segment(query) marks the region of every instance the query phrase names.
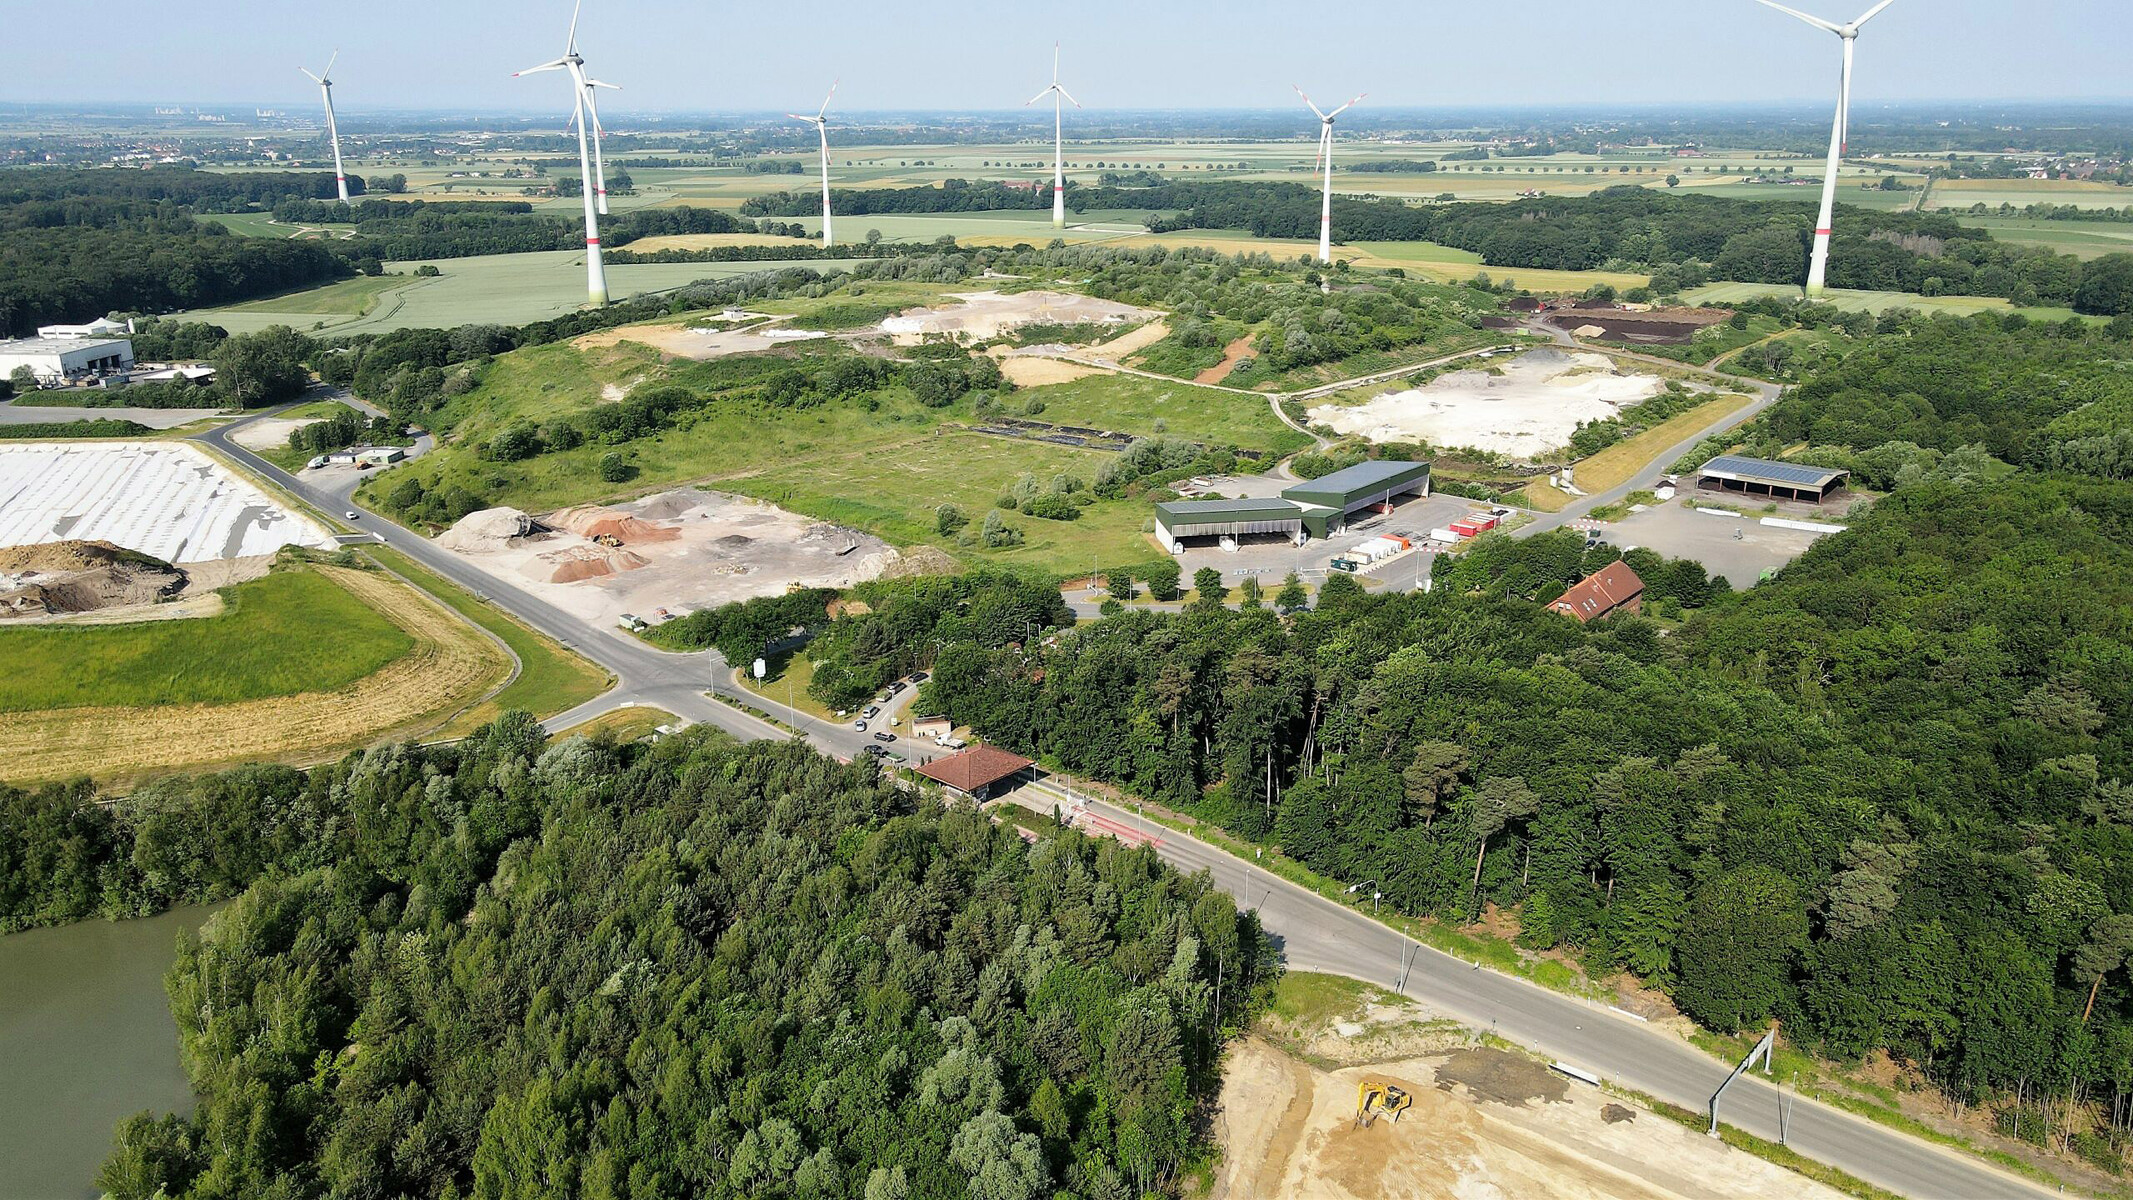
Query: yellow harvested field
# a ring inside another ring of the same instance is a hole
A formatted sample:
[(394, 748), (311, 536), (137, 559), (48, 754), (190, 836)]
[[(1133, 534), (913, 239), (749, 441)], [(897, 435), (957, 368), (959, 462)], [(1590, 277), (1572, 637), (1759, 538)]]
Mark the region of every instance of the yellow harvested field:
[(737, 233), (660, 235), (638, 239), (618, 248), (629, 253), (648, 254), (666, 250), (697, 250), (733, 246), (798, 245), (812, 245), (817, 239), (775, 236), (763, 234)]
[(416, 649), (379, 671), (340, 690), (226, 704), (61, 709), (13, 715), (0, 725), (0, 762), (10, 763), (10, 777), (18, 782), (92, 775), (104, 783), (240, 761), (318, 762), (351, 749), (424, 732), (501, 685), (511, 672), (511, 661), (506, 652), (428, 596), (382, 573), (321, 566), (315, 568), (413, 636)]
[(1169, 335), (1168, 325), (1163, 320), (1154, 320), (1121, 336), (1092, 347), (1091, 353), (1106, 360), (1117, 361), (1151, 346)]
[(1022, 387), (1037, 387), (1054, 384), (1068, 383), (1093, 375), (1110, 373), (1090, 367), (1055, 359), (1024, 355), (998, 358), (1002, 374), (1009, 382)]

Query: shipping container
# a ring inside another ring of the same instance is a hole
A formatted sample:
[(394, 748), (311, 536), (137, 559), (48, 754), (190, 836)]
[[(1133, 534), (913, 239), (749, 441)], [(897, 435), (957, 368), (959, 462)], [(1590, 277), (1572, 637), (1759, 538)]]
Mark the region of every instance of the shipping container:
[(1431, 530), (1430, 537), (1434, 540), (1447, 543), (1456, 543), (1466, 539), (1469, 535), (1461, 533), (1449, 528), (1436, 528)]

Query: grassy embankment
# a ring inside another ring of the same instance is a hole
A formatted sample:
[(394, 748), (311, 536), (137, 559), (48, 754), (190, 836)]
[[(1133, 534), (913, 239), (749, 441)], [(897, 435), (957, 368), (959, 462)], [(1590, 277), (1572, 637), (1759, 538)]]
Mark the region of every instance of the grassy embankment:
[(519, 661), (518, 675), (498, 693), (458, 715), (436, 732), (439, 737), (463, 736), (508, 710), (524, 710), (542, 718), (570, 709), (605, 692), (614, 682), (606, 671), (417, 564), (399, 552), (371, 546), (364, 551), (391, 570), (411, 580), (445, 605), (503, 641)]
[[(1642, 431), (1574, 464), (1575, 485), (1586, 494), (1602, 494), (1624, 483), (1667, 453), (1671, 448), (1753, 402), (1753, 397), (1727, 394)], [(1537, 479), (1524, 489), (1528, 505), (1541, 512), (1558, 512), (1576, 498)]]

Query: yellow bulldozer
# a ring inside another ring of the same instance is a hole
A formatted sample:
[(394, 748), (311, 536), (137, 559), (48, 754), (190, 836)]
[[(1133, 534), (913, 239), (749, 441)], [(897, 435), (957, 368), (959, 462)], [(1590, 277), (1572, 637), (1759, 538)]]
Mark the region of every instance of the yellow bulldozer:
[(1401, 1114), (1412, 1105), (1412, 1098), (1407, 1091), (1390, 1080), (1381, 1077), (1367, 1076), (1359, 1081), (1355, 1125), (1362, 1127), (1371, 1127), (1380, 1114), (1389, 1115), (1396, 1124)]

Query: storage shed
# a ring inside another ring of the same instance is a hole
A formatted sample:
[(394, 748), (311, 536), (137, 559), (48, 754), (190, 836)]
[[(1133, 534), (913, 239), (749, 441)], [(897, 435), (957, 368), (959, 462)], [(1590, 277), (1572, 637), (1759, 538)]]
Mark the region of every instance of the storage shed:
[(1429, 496), (1431, 464), (1390, 460), (1367, 460), (1317, 479), (1295, 485), (1282, 491), (1282, 498), (1306, 507), (1304, 526), (1315, 536), (1324, 537), (1341, 526), (1350, 515), (1367, 508), (1390, 505), (1394, 498), (1410, 495)]
[(1849, 473), (1843, 470), (1723, 454), (1707, 462), (1698, 472), (1699, 487), (1732, 491), (1754, 496), (1820, 502), (1845, 486)]
[(1251, 499), (1198, 500), (1157, 503), (1155, 517), (1158, 538), (1167, 549), (1175, 553), (1184, 539), (1198, 537), (1238, 537), (1250, 534), (1273, 533), (1294, 536), (1304, 527), (1304, 511), (1298, 505), (1282, 499), (1269, 498)]

